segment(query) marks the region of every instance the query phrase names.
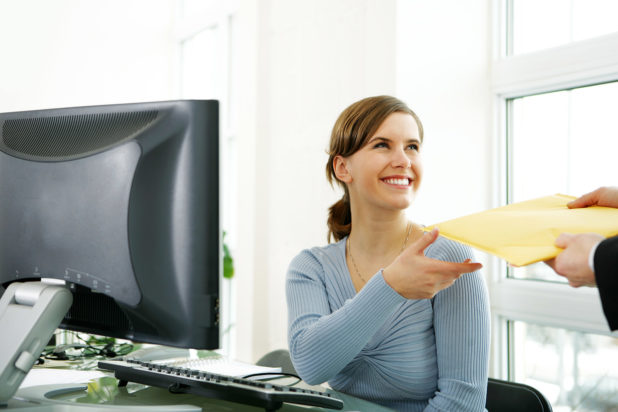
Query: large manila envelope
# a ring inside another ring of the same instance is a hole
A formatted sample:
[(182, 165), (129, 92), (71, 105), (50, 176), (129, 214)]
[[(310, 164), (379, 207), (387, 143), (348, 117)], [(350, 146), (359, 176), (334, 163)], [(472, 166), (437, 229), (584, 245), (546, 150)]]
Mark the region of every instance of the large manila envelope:
[(550, 259), (558, 255), (562, 249), (556, 247), (554, 243), (559, 234), (564, 232), (577, 233), (596, 232), (606, 237), (618, 235), (618, 209), (614, 208), (593, 206), (585, 208), (569, 209), (566, 204), (576, 197), (557, 194), (551, 196), (520, 202), (450, 220), (423, 229), (429, 231), (437, 226), (442, 236), (495, 255), (515, 266), (523, 266), (533, 263)]

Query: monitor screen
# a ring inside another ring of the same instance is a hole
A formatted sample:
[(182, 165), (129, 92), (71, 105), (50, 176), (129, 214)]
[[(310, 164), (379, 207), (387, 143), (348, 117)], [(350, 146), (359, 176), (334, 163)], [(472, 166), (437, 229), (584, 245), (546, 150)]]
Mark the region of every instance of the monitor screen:
[(11, 282), (53, 277), (66, 282), (73, 295), (73, 304), (61, 324), (62, 328), (137, 341), (187, 348), (210, 349), (219, 348), (219, 279), (221, 256), (221, 233), (219, 221), (219, 153), (218, 102), (191, 100), (68, 108), (0, 114), (0, 283), (6, 288)]

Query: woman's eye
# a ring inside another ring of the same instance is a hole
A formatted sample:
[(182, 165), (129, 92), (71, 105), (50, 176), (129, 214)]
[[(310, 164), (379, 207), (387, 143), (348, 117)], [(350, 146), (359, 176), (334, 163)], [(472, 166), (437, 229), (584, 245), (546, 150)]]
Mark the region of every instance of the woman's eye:
[(414, 143), (415, 144), (411, 144), (407, 147), (410, 149), (417, 151), (419, 151), (420, 148), (418, 144)]
[(386, 148), (389, 146), (384, 142), (378, 142), (380, 143), (377, 143), (372, 147), (377, 148)]

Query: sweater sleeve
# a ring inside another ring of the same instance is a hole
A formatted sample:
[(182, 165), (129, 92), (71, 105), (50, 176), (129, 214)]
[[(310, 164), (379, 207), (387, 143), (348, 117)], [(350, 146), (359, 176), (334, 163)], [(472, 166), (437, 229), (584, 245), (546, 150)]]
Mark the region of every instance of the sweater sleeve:
[(602, 304), (603, 310), (611, 330), (618, 330), (618, 236), (602, 241), (597, 247), (594, 257), (595, 276)]
[[(490, 342), (490, 324), (488, 292), (483, 278), (479, 271), (463, 275), (453, 285), (434, 296), (434, 322), (438, 367), (438, 390), (427, 406), (426, 411), (483, 411), (485, 406), (487, 385)], [(432, 257), (447, 261), (460, 262), (473, 257), (471, 250), (467, 247), (454, 242), (449, 241), (433, 245)]]
[(332, 378), (346, 366), (362, 349), (380, 327), (385, 319), (395, 311), (405, 300), (386, 283), (380, 272), (373, 276), (361, 291), (339, 308), (331, 312), (326, 285), (333, 268), (327, 267), (310, 251), (303, 251), (291, 263), (287, 274), (286, 291), (288, 310), (288, 336), (290, 352), (295, 369), (303, 380), (310, 384), (319, 384)]

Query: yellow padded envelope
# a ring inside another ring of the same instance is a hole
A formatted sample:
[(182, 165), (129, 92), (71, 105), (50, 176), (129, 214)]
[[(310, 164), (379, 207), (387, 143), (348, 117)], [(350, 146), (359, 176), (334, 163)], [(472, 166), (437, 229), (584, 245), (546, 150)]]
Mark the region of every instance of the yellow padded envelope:
[(594, 206), (586, 208), (568, 209), (566, 205), (576, 197), (557, 194), (551, 196), (520, 202), (454, 219), (424, 228), (427, 232), (437, 225), (442, 236), (495, 255), (516, 266), (523, 266), (533, 263), (550, 259), (558, 255), (563, 250), (554, 246), (555, 239), (563, 232), (576, 233), (595, 232), (607, 237), (618, 235), (618, 209)]

